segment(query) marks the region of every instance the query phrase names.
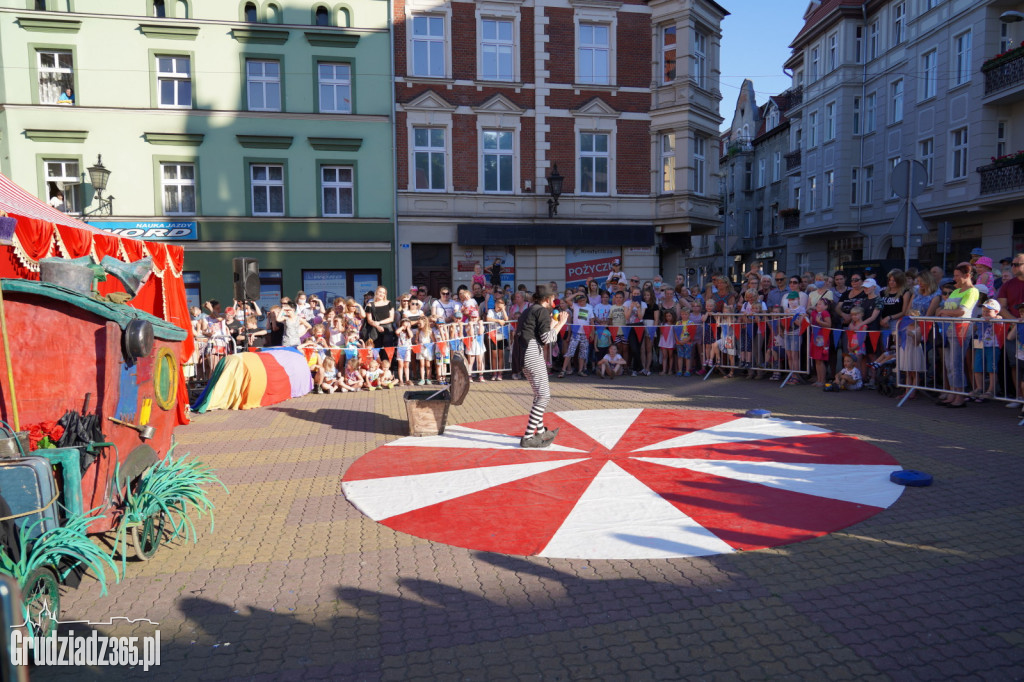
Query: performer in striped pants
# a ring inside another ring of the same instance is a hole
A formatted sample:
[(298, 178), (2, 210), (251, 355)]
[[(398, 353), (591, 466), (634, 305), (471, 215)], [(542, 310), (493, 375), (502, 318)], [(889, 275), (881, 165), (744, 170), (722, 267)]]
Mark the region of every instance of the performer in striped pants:
[(568, 319), (557, 319), (557, 312), (553, 319), (552, 310), (555, 293), (547, 291), (544, 286), (539, 286), (533, 298), (533, 304), (523, 312), (518, 321), (515, 338), (515, 348), (513, 356), (513, 372), (523, 374), (530, 383), (534, 398), (526, 431), (519, 444), (525, 448), (548, 447), (557, 435), (557, 430), (549, 431), (543, 427), (543, 417), (550, 398), (547, 369), (543, 356), (543, 346), (556, 340), (558, 334)]

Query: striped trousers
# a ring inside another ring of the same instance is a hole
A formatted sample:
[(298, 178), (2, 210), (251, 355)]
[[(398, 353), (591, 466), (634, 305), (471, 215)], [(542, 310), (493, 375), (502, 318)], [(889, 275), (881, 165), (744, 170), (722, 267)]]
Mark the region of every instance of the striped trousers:
[(523, 361), (523, 374), (530, 384), (534, 398), (525, 435), (530, 436), (543, 430), (543, 417), (551, 398), (548, 381), (548, 374), (540, 346), (535, 339), (529, 339)]

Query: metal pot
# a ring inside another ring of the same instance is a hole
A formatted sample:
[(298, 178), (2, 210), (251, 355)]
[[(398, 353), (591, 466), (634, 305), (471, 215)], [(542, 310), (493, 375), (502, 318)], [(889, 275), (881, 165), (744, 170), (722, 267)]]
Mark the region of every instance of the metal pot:
[[(24, 455), (27, 456), (30, 452), (29, 431), (20, 431), (16, 434), (16, 438), (10, 436), (4, 437), (0, 437), (0, 458), (5, 459), (19, 458)], [(22, 446), (20, 451), (18, 445), (19, 441)]]
[(42, 281), (59, 285), (86, 295), (92, 294), (94, 274), (91, 268), (73, 263), (65, 259), (43, 259), (39, 260), (40, 270), (40, 277)]

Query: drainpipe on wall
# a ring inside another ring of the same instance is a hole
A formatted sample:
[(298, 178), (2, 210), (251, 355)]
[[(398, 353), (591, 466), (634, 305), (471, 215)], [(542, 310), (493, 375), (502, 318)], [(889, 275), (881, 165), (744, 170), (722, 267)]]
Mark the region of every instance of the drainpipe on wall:
[[(862, 3), (862, 61), (862, 82), (860, 134), (858, 174), (859, 178), (858, 187), (858, 194), (862, 191), (864, 180), (864, 124), (866, 120), (866, 106), (867, 56), (868, 36), (867, 13), (866, 9), (867, 0)], [(858, 200), (857, 205), (858, 230), (861, 234), (863, 241), (862, 220), (864, 205), (863, 201)], [(862, 248), (862, 260), (864, 255)]]
[(400, 296), (399, 284), (400, 270), (399, 258), (400, 250), (398, 223), (397, 183), (398, 179), (396, 116), (396, 89), (394, 51), (395, 43), (393, 9), (393, 0), (388, 0), (389, 47), (390, 79), (391, 94), (390, 98), (389, 117), (391, 131), (393, 188), (392, 197), (394, 282), (393, 296)]

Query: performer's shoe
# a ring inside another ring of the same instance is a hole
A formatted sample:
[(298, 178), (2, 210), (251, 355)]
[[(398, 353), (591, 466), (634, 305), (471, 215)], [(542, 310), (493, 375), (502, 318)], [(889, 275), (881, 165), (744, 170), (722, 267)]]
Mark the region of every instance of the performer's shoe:
[(541, 447), (547, 447), (554, 441), (558, 434), (559, 429), (557, 428), (553, 430), (547, 430), (540, 434), (541, 439), (542, 443)]
[(523, 436), (520, 441), (520, 448), (540, 448), (551, 442), (545, 443), (543, 439), (543, 434), (537, 433), (531, 436)]

